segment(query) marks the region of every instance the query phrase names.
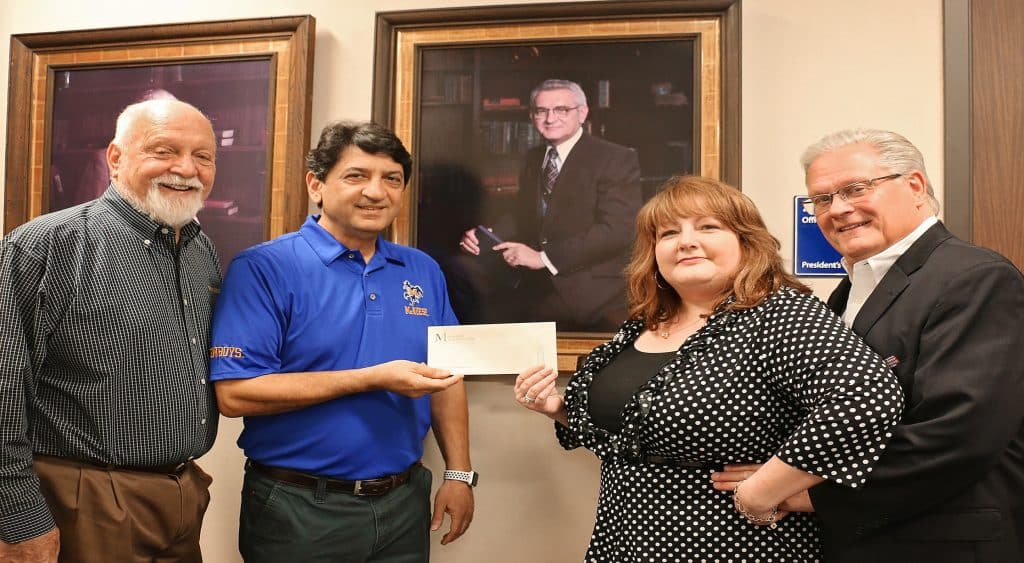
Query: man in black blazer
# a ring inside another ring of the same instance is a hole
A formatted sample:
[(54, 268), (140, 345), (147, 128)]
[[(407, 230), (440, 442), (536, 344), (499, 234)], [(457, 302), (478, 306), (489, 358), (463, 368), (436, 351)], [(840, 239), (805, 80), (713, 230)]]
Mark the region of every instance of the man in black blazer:
[(808, 193), (820, 229), (842, 256), (849, 274), (830, 297), (828, 304), (892, 366), (907, 396), (905, 413), (864, 488), (856, 491), (824, 482), (786, 508), (814, 509), (823, 522), (826, 560), (848, 562), (942, 562), (947, 561), (1024, 562), (1024, 329), (1024, 279), (1016, 267), (999, 254), (955, 238), (934, 216), (938, 209), (920, 152), (900, 134), (877, 130), (854, 130), (831, 134), (809, 148), (803, 157)]
[[(521, 278), (515, 290), (504, 294), (506, 299), (514, 299), (518, 320), (555, 320), (563, 331), (612, 331), (626, 318), (624, 269), (632, 243), (634, 218), (642, 202), (639, 163), (636, 151), (586, 134), (582, 129), (588, 113), (586, 97), (578, 84), (564, 80), (546, 80), (531, 92), (531, 116), (535, 127), (548, 142), (527, 152), (519, 179), (519, 192), (513, 221), (494, 228), (506, 241), (495, 246), (509, 266), (517, 269)], [(459, 246), (471, 254), (479, 254), (481, 243), (472, 229), (465, 232)]]

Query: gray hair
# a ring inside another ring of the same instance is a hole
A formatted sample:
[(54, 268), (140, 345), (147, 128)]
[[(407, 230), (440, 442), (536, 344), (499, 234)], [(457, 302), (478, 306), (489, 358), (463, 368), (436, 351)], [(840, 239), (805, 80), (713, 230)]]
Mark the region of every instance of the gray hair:
[(580, 106), (587, 106), (586, 96), (579, 84), (568, 80), (560, 79), (548, 79), (541, 83), (531, 91), (530, 98), (530, 103), (531, 107), (535, 107), (535, 101), (538, 94), (543, 91), (560, 90), (569, 90), (573, 95), (575, 103)]
[(864, 143), (874, 148), (879, 156), (878, 163), (895, 173), (905, 174), (915, 170), (920, 171), (925, 179), (928, 198), (933, 211), (937, 214), (940, 208), (939, 202), (935, 196), (932, 184), (926, 170), (923, 155), (910, 141), (901, 135), (891, 131), (876, 129), (859, 128), (839, 131), (827, 135), (806, 149), (800, 159), (805, 175), (814, 161), (824, 154), (855, 144)]

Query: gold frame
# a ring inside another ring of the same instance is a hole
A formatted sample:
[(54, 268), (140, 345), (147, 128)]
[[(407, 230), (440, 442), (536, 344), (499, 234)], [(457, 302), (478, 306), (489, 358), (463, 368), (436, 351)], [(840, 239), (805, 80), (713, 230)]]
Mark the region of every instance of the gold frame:
[[(374, 119), (390, 126), (415, 155), (417, 151), (417, 78), (420, 50), (429, 47), (506, 45), (518, 42), (577, 42), (587, 40), (698, 38), (700, 74), (696, 83), (701, 101), (697, 118), (699, 141), (699, 174), (739, 184), (738, 5), (735, 0), (720, 0), (708, 2), (603, 2), (572, 6), (507, 6), (469, 11), (461, 9), (426, 12), (395, 12), (378, 14), (377, 58), (375, 68)], [(559, 370), (574, 371), (580, 358), (605, 338), (587, 338), (571, 335), (559, 336)], [(404, 196), (404, 212), (393, 222), (391, 240), (404, 244), (412, 243), (417, 186), (411, 184)]]
[(306, 215), (308, 207), (304, 181), (304, 153), (309, 147), (313, 56), (315, 20), (309, 15), (301, 16), (177, 24), (35, 34), (13, 35), (11, 39), (11, 60), (4, 226), (4, 233), (49, 210), (44, 208), (48, 164), (51, 104), (49, 97), (56, 72), (69, 69), (191, 62), (243, 60), (268, 56), (273, 59), (275, 71), (271, 112), (274, 117), (270, 139), (268, 219), (264, 230), (270, 238), (298, 228)]

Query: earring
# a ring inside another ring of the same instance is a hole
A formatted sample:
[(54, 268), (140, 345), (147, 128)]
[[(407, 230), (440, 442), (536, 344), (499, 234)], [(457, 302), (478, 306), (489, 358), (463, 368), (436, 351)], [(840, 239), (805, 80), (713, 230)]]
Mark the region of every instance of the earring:
[(670, 289), (670, 287), (661, 283), (662, 279), (663, 279), (659, 272), (655, 270), (653, 277), (656, 283), (656, 286), (660, 289), (666, 290)]

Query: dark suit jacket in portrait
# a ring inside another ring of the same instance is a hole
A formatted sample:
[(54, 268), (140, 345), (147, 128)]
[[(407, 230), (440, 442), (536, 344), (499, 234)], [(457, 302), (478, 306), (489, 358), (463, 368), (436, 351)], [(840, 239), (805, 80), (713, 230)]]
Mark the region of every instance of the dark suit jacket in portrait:
[[(906, 395), (905, 415), (863, 489), (853, 490), (824, 483), (809, 490), (812, 502), (824, 524), (826, 561), (859, 562), (1024, 562), (1024, 328), (1024, 277), (1010, 262), (996, 253), (957, 239), (940, 223), (933, 226), (898, 259), (855, 317), (852, 329), (892, 365)], [(844, 311), (851, 283), (847, 277), (829, 298), (829, 306), (839, 314)]]
[(530, 320), (554, 320), (559, 322), (559, 330), (578, 330), (597, 327), (605, 331), (614, 331), (625, 318), (625, 269), (632, 246), (635, 217), (642, 203), (639, 162), (634, 150), (583, 133), (563, 164), (546, 213), (542, 218), (540, 211), (542, 164), (548, 146), (535, 147), (526, 154), (520, 177), (514, 233), (506, 239), (524, 243), (544, 252), (560, 273), (553, 277), (547, 269), (524, 271), (520, 303), (528, 309)]

